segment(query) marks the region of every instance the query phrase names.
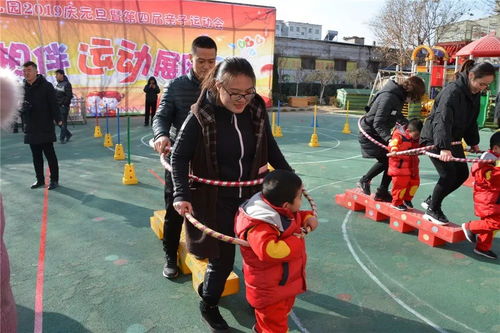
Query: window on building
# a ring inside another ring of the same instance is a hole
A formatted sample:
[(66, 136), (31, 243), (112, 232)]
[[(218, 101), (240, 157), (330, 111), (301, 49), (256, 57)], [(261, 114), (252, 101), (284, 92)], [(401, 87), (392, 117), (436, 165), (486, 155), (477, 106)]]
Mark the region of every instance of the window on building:
[(304, 36), (304, 32), (301, 32), (301, 35)]
[(336, 71), (346, 71), (346, 60), (342, 59), (335, 59), (334, 62), (334, 66)]
[(302, 69), (308, 69), (312, 70), (315, 69), (316, 59), (312, 57), (301, 57), (301, 63)]
[(308, 31), (310, 33), (312, 33), (312, 28), (309, 28)]
[(289, 26), (291, 27), (289, 28), (292, 33), (294, 30), (293, 26)]
[(319, 34), (319, 29), (316, 29), (315, 32), (317, 34)]

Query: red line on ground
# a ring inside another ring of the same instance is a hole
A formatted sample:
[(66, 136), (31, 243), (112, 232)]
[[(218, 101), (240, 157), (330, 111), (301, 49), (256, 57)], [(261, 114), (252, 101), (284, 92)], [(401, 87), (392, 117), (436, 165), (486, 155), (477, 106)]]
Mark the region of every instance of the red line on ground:
[(165, 180), (159, 176), (156, 172), (151, 169), (148, 169), (149, 172), (156, 178), (164, 185), (165, 185)]
[[(45, 251), (46, 245), (47, 222), (48, 210), (48, 187), (45, 187), (44, 192), (44, 196), (42, 216), (40, 234), (40, 241), (39, 252), (38, 265), (36, 279), (35, 304), (34, 332), (35, 333), (41, 333), (43, 329), (42, 323), (43, 315), (43, 296), (44, 274)], [(46, 184), (49, 178), (47, 175), (46, 180)]]

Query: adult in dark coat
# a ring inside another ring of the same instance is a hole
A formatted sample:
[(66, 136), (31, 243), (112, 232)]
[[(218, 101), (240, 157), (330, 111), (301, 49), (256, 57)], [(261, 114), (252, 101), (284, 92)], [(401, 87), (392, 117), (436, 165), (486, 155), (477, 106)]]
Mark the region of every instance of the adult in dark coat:
[[(264, 176), (267, 172), (267, 162), (277, 169), (291, 170), (272, 135), (264, 101), (255, 91), (255, 74), (249, 62), (242, 58), (227, 58), (216, 66), (204, 81), (202, 92), (198, 101), (192, 108), (192, 112), (188, 115), (179, 135), (172, 154), (173, 179), (175, 187), (174, 200), (174, 208), (182, 215), (189, 212), (208, 227), (227, 235), (234, 236), (234, 218), (240, 204), (260, 190), (261, 186), (245, 187), (217, 187), (189, 181), (188, 172), (203, 178), (231, 181), (253, 180)], [(220, 314), (217, 305), (224, 288), (225, 282), (233, 267), (236, 246), (218, 240), (201, 232), (189, 223), (186, 223), (188, 250), (195, 255), (210, 258), (203, 283), (198, 290), (201, 297), (200, 308), (202, 316), (212, 330), (225, 330), (229, 327)]]
[[(166, 147), (171, 147), (175, 141), (183, 123), (187, 116), (192, 105), (196, 103), (201, 91), (200, 83), (208, 73), (215, 65), (216, 61), (217, 47), (215, 41), (207, 36), (199, 36), (192, 41), (191, 58), (193, 66), (189, 73), (173, 80), (165, 89), (159, 109), (153, 120), (153, 126), (155, 150), (159, 153), (165, 152)], [(173, 196), (174, 190), (171, 173), (165, 169), (165, 180), (164, 197), (166, 212), (164, 219), (163, 246), (166, 258), (162, 273), (164, 277), (171, 279), (178, 277), (177, 254), (183, 222), (183, 217), (179, 215), (173, 207)]]
[(143, 90), (146, 95), (145, 104), (145, 117), (144, 126), (148, 126), (150, 124), (149, 121), (151, 115), (151, 126), (153, 122), (153, 118), (155, 115), (157, 106), (158, 98), (158, 94), (160, 93), (160, 89), (155, 78), (156, 77), (151, 76), (148, 80), (147, 84)]
[(37, 181), (31, 187), (32, 189), (40, 187), (45, 185), (43, 165), (43, 153), (47, 159), (50, 171), (50, 179), (49, 190), (55, 189), (58, 185), (59, 177), (59, 170), (57, 157), (52, 143), (56, 141), (55, 122), (62, 126), (59, 110), (56, 101), (54, 86), (46, 80), (43, 76), (38, 74), (36, 63), (30, 61), (23, 64), (24, 86), (24, 99), (22, 111), (25, 126), (24, 131), (25, 132), (24, 143), (29, 144), (32, 152), (34, 167)]
[[(361, 120), (361, 126), (366, 133), (374, 139), (387, 146), (390, 140), (392, 135), (391, 131), (397, 122), (404, 124), (408, 122), (402, 113), (403, 104), (407, 101), (419, 101), (425, 92), (425, 85), (422, 79), (413, 75), (400, 84), (390, 79), (382, 89), (376, 94), (368, 112)], [(374, 198), (376, 200), (390, 202), (392, 197), (388, 190), (391, 178), (388, 174), (388, 163), (387, 150), (376, 145), (360, 132), (358, 140), (361, 146), (362, 156), (365, 158), (375, 158), (377, 161), (359, 181), (358, 185), (366, 195), (371, 195), (370, 184), (371, 180), (382, 172), (383, 174), (382, 179)]]
[(474, 60), (468, 60), (462, 66), (455, 81), (446, 86), (436, 97), (431, 113), (425, 122), (421, 135), (421, 145), (435, 145), (435, 149), (430, 151), (440, 155), (440, 159), (430, 158), (440, 177), (433, 191), (432, 196), (428, 197), (422, 205), (426, 210), (424, 217), (434, 223), (442, 225), (447, 224), (448, 220), (441, 208), (443, 199), (462, 185), (468, 177), (469, 172), (467, 163), (449, 161), (452, 157), (463, 158), (465, 157), (462, 145), (452, 145), (452, 142), (464, 140), (475, 152), (479, 151), (479, 134), (477, 122), (480, 106), (480, 93), (495, 79), (495, 68), (489, 63), (475, 64)]
[(55, 74), (57, 82), (55, 89), (56, 99), (59, 109), (61, 116), (62, 125), (60, 126), (61, 130), (60, 135), (60, 143), (63, 144), (69, 141), (73, 134), (68, 130), (67, 125), (67, 120), (69, 113), (71, 101), (73, 97), (72, 86), (67, 77), (63, 69), (58, 69)]

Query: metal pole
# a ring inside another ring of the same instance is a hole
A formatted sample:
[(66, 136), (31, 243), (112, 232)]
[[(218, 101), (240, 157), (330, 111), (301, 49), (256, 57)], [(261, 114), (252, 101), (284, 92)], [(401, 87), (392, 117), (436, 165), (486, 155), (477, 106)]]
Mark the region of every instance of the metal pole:
[(130, 166), (131, 162), (131, 155), (130, 138), (130, 116), (131, 115), (127, 116), (127, 149), (128, 153), (127, 154), (128, 163)]
[(116, 143), (120, 144), (120, 115), (119, 117), (120, 113), (120, 109), (118, 107), (117, 110), (117, 128), (118, 138), (118, 142)]

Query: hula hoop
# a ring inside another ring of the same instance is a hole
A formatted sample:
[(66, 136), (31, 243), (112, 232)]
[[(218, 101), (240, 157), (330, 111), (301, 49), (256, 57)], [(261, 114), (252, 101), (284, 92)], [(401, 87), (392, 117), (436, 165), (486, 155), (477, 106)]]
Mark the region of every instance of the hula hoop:
[[(219, 240), (235, 245), (250, 247), (247, 241), (220, 233), (206, 226), (197, 220), (195, 217), (186, 212), (185, 217), (191, 224), (204, 233)], [(228, 187), (251, 186), (259, 185), (263, 183), (263, 178), (250, 181), (244, 181), (240, 182), (212, 180), (201, 178), (191, 174), (188, 176), (196, 182), (204, 183), (208, 185)], [(307, 191), (304, 188), (303, 194), (310, 203), (314, 216), (317, 217), (317, 205)], [(166, 158), (167, 153), (160, 153), (160, 161), (164, 168), (171, 172), (172, 169)], [(148, 142), (150, 146), (154, 148), (153, 139)], [(308, 231), (305, 231), (306, 234)]]
[[(439, 159), (440, 155), (428, 152), (428, 150), (433, 149), (436, 145), (432, 145), (398, 152), (385, 154), (389, 157), (401, 155), (420, 154), (424, 154), (429, 156), (435, 158)], [(460, 158), (452, 157), (450, 161), (469, 163), (495, 163), (497, 160), (475, 158), (471, 159), (467, 158)], [(365, 117), (361, 117), (358, 121), (358, 127), (360, 131), (368, 140), (384, 149), (389, 150), (389, 147), (379, 142), (364, 131), (361, 126), (361, 120)], [(453, 145), (460, 145), (462, 144), (459, 140), (451, 143)]]

